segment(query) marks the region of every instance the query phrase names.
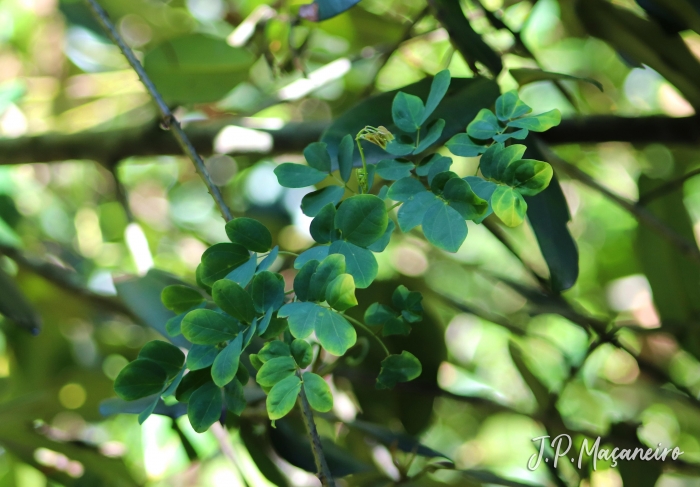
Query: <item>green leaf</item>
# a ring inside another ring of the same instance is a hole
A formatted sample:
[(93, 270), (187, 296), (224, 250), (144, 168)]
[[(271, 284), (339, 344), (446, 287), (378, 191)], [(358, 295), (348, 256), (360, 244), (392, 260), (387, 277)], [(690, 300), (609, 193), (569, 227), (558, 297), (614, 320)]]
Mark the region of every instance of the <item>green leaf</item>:
[(554, 81), (565, 80), (580, 81), (588, 83), (596, 87), (602, 92), (604, 91), (602, 83), (591, 78), (581, 77), (559, 73), (530, 68), (517, 68), (515, 69), (510, 69), (509, 72), (520, 86), (523, 86), (535, 82), (549, 80)]
[(424, 190), (423, 191), (410, 197), (399, 209), (397, 216), (399, 226), (404, 233), (409, 231), (422, 223), (426, 213), (433, 205), (440, 203), (440, 200), (431, 192)]
[(392, 105), (392, 117), (395, 125), (401, 130), (410, 134), (414, 133), (420, 128), (425, 110), (422, 100), (416, 96), (402, 92), (398, 92), (394, 98)]
[(379, 162), (376, 167), (376, 173), (385, 180), (398, 180), (402, 178), (410, 177), (412, 168), (414, 170), (415, 165), (409, 161), (403, 160), (386, 159)]
[(180, 372), (185, 360), (185, 355), (179, 348), (167, 342), (159, 340), (155, 340), (149, 342), (144, 345), (139, 353), (138, 358), (150, 360), (161, 366), (166, 372), (168, 378), (172, 378)]
[(515, 171), (514, 178), (516, 189), (524, 196), (533, 196), (544, 190), (549, 184), (553, 176), (553, 172), (552, 168), (548, 163), (534, 160), (524, 159)]
[(426, 211), (422, 224), (423, 232), (428, 240), (430, 242), (437, 247), (449, 252), (457, 252), (466, 238), (468, 232), (466, 223), (461, 215), (454, 209), (445, 203), (435, 204)]
[(264, 313), (269, 309), (276, 310), (284, 303), (284, 279), (280, 274), (264, 271), (255, 275), (251, 284), (251, 293), (256, 311), (260, 313)]
[(220, 419), (223, 407), (223, 401), (221, 389), (211, 382), (203, 385), (191, 394), (189, 398), (187, 412), (189, 420), (195, 432), (202, 433), (208, 430), (210, 426)]
[(328, 255), (329, 251), (329, 246), (318, 246), (308, 249), (303, 252), (295, 259), (294, 266), (295, 269), (301, 269), (308, 261), (313, 260), (321, 261)]
[(310, 406), (315, 410), (321, 412), (327, 412), (331, 410), (333, 406), (333, 397), (330, 388), (324, 379), (320, 376), (311, 372), (305, 372), (303, 375), (303, 387)]
[(345, 188), (337, 185), (331, 185), (309, 193), (302, 198), (301, 207), (304, 214), (311, 217), (317, 216), (323, 208), (329, 204), (336, 205), (342, 198), (345, 192)]
[(228, 238), (234, 243), (241, 245), (247, 249), (254, 252), (266, 252), (272, 248), (272, 237), (270, 232), (260, 221), (250, 218), (240, 217), (232, 220), (226, 223), (225, 228)]
[(530, 132), (526, 129), (519, 129), (512, 131), (508, 131), (505, 133), (500, 134), (493, 137), (493, 140), (497, 142), (504, 143), (510, 139), (525, 140), (528, 136)]
[(463, 157), (475, 157), (485, 152), (488, 147), (484, 145), (480, 145), (474, 142), (474, 140), (466, 133), (460, 133), (451, 138), (446, 144), (446, 146), (452, 154)]
[(211, 286), (204, 283), (202, 278), (204, 271), (204, 265), (200, 262), (196, 269), (195, 274), (195, 278), (197, 286), (205, 290), (206, 294), (211, 292)]
[(288, 318), (289, 330), (292, 336), (299, 339), (304, 339), (311, 335), (314, 331), (316, 327), (316, 322), (322, 313), (324, 308), (312, 302), (293, 302), (283, 306), (278, 312), (278, 316), (284, 318)]
[(267, 327), (264, 331), (258, 331), (260, 337), (265, 340), (271, 339), (276, 337), (285, 332), (288, 326), (287, 320), (282, 318), (276, 315), (273, 319), (271, 312), (270, 314), (270, 322)]
[(172, 285), (163, 289), (161, 296), (161, 300), (165, 306), (167, 308), (176, 313), (183, 313), (189, 310), (203, 302), (204, 298), (199, 291), (188, 286), (180, 285)]
[(267, 342), (257, 354), (259, 359), (264, 363), (272, 359), (280, 357), (287, 357), (291, 356), (290, 348), (291, 347), (284, 342), (279, 340), (272, 340), (274, 341)]
[(342, 238), (350, 243), (362, 247), (367, 247), (383, 236), (388, 224), (388, 214), (383, 200), (374, 195), (364, 194), (350, 197), (341, 204), (337, 211), (335, 219), (335, 226), (340, 230)]
[(495, 168), (495, 178), (501, 181), (508, 183), (509, 177), (508, 173), (510, 167), (517, 167), (526, 150), (526, 146), (519, 144), (513, 144), (503, 148), (499, 143), (499, 150), (494, 155), (492, 163)]
[(529, 116), (511, 121), (506, 124), (510, 127), (521, 128), (536, 132), (543, 132), (557, 125), (561, 122), (561, 113), (557, 108), (552, 110), (538, 115)]
[(300, 378), (295, 375), (292, 375), (279, 382), (273, 387), (268, 395), (266, 402), (266, 406), (270, 420), (275, 420), (280, 419), (290, 412), (296, 403), (296, 399), (301, 389), (302, 383)]
[(488, 202), (477, 195), (472, 189), (466, 180), (457, 178), (452, 178), (444, 186), (442, 195), (448, 202), (451, 207), (458, 211), (461, 216), (466, 220), (477, 220), (484, 217), (489, 207)]
[(521, 144), (514, 144), (506, 147), (501, 143), (496, 143), (485, 152), (480, 161), (480, 168), (482, 173), (485, 177), (495, 179), (501, 181), (506, 182), (505, 172), (507, 167), (513, 163), (521, 159), (527, 147)]
[[(279, 246), (274, 246), (268, 254), (260, 263), (257, 267), (258, 272), (266, 270), (275, 262), (279, 254)], [(245, 287), (244, 285), (241, 286)]]
[(419, 124), (421, 125), (426, 122), (429, 117), (435, 110), (444, 97), (450, 85), (451, 78), (449, 69), (445, 69), (436, 74), (432, 81), (430, 91), (427, 99), (423, 116)]
[[(225, 279), (233, 281), (243, 287), (247, 286), (254, 275), (258, 266), (257, 263), (257, 253), (253, 252), (249, 257), (248, 261), (236, 268), (226, 275)], [(209, 288), (209, 294), (213, 291)]]
[(413, 153), (415, 146), (414, 139), (407, 135), (403, 135), (395, 138), (388, 143), (385, 148), (386, 152), (395, 156), (405, 156)]
[(263, 363), (258, 357), (257, 354), (250, 354), (249, 357), (250, 362), (253, 367), (257, 370), (258, 370), (262, 367)]
[(303, 154), (309, 166), (322, 172), (327, 173), (331, 173), (331, 159), (327, 149), (327, 145), (322, 142), (314, 142), (305, 147)]
[(411, 328), (409, 324), (401, 317), (396, 318), (392, 318), (385, 323), (382, 329), (382, 336), (390, 336), (397, 335), (406, 336), (410, 334)]
[(343, 181), (347, 183), (351, 178), (353, 166), (353, 160), (355, 143), (353, 138), (349, 133), (342, 138), (338, 148), (338, 167), (340, 175)]
[(520, 100), (517, 90), (513, 90), (505, 93), (496, 100), (496, 115), (499, 120), (506, 121), (524, 116), (532, 111), (533, 109)]
[(187, 314), (182, 322), (182, 332), (185, 338), (194, 344), (209, 345), (214, 345), (235, 338), (239, 331), (239, 326), (237, 322), (229, 317), (211, 310), (205, 309), (197, 309)]
[(504, 224), (510, 227), (514, 227), (519, 225), (523, 222), (527, 209), (527, 204), (521, 195), (516, 189), (503, 185), (499, 185), (492, 195), (491, 203), (494, 213), (502, 220)]
[[(443, 143), (459, 132), (463, 132), (465, 127), (476, 115), (479, 109), (491, 106), (500, 94), (498, 86), (495, 82), (485, 77), (477, 78), (456, 78), (451, 81), (450, 89), (430, 118), (443, 118), (447, 122), (438, 143)], [(332, 156), (338, 152), (338, 146), (342, 138), (348, 134), (357, 134), (370, 120), (373, 126), (383, 125), (392, 131), (394, 130), (391, 107), (396, 91), (391, 91), (367, 98), (346, 111), (340, 116), (336, 118), (322, 136), (322, 140), (327, 143)], [(405, 87), (401, 90), (425, 99), (428, 95), (432, 79), (427, 78)], [(387, 157), (386, 151), (368, 143), (364, 149), (367, 162), (370, 166)], [(361, 163), (358, 151), (354, 151), (354, 166), (359, 167)], [(459, 106), (459, 111), (453, 108)]]
[[(13, 278), (0, 268), (0, 314), (15, 322), (18, 325), (28, 330), (33, 334), (39, 333), (41, 325), (41, 317), (29, 302), (24, 295)], [(0, 217), (0, 226), (4, 223)]]
[(415, 150), (414, 149), (414, 154), (419, 154), (425, 151), (438, 141), (444, 129), (445, 125), (445, 121), (442, 119), (438, 119), (428, 126), (428, 130), (427, 134), (423, 137)]
[(236, 338), (229, 343), (217, 356), (213, 363), (211, 371), (213, 381), (217, 386), (222, 387), (231, 382), (238, 372), (240, 355), (242, 351), (242, 343), (243, 335), (239, 334)]
[(144, 58), (144, 68), (160, 93), (170, 105), (188, 103), (209, 103), (221, 99), (239, 83), (247, 79), (249, 70), (256, 58), (251, 52), (243, 48), (232, 47), (226, 43), (225, 39), (201, 34), (191, 34), (166, 41), (147, 52)]
[(482, 109), (477, 115), (475, 119), (467, 126), (467, 134), (472, 137), (483, 140), (487, 140), (491, 138), (501, 131), (501, 128), (495, 115), (489, 109)]
[(272, 387), (280, 381), (291, 375), (294, 375), (296, 371), (296, 364), (294, 360), (291, 356), (284, 356), (282, 357), (275, 357), (264, 363), (256, 375), (256, 380), (258, 384), (264, 387)]
[(176, 337), (181, 335), (181, 324), (183, 320), (187, 313), (181, 313), (176, 316), (168, 319), (165, 325), (165, 329), (168, 335), (172, 337)]
[(227, 410), (239, 417), (247, 405), (245, 398), (243, 385), (237, 380), (233, 380), (224, 387), (224, 400)]
[(316, 260), (312, 260), (305, 263), (304, 265), (295, 277), (293, 285), (296, 297), (301, 301), (309, 301), (309, 291), (311, 280), (318, 267), (320, 262)]
[(480, 223), (493, 212), (493, 210), (490, 201), (493, 193), (499, 185), (491, 181), (487, 181), (482, 178), (475, 176), (467, 176), (469, 177), (462, 178), (469, 183), (471, 188), (477, 195), (488, 203), (488, 207), (485, 213), (478, 218), (474, 219), (475, 223)]
[(396, 201), (405, 202), (407, 201), (416, 194), (421, 193), (426, 191), (425, 187), (416, 179), (412, 177), (406, 177), (399, 180), (392, 184), (387, 194), (388, 198)]
[(422, 320), (423, 309), (422, 302), (423, 297), (421, 293), (416, 291), (409, 291), (404, 285), (399, 285), (392, 295), (392, 303), (394, 307), (400, 310), (402, 315), (407, 322), (414, 323)]
[(311, 363), (313, 359), (313, 349), (310, 344), (306, 341), (302, 339), (295, 339), (292, 343), (290, 347), (292, 355), (296, 362), (300, 368), (304, 368), (308, 367)]
[(344, 355), (346, 351), (356, 343), (357, 336), (355, 330), (343, 316), (327, 308), (319, 308), (323, 311), (320, 312), (315, 324), (315, 331), (317, 339), (323, 348), (329, 353), (333, 355), (340, 356)]
[(414, 379), (420, 376), (422, 372), (422, 366), (418, 359), (412, 354), (406, 351), (402, 351), (401, 355), (391, 355), (383, 360), (381, 364), (380, 374), (377, 379), (376, 387), (379, 389), (392, 388), (399, 382), (406, 382)]
[(238, 283), (228, 280), (219, 280), (213, 285), (212, 296), (215, 303), (225, 312), (240, 321), (250, 324), (255, 317), (255, 308), (251, 297)]
[(456, 177), (455, 173), (448, 171), (452, 164), (452, 159), (447, 157), (440, 157), (435, 160), (431, 162), (427, 177), (428, 183), (431, 187), (431, 190), (434, 186), (433, 183), (436, 177), (440, 174), (446, 173), (450, 172), (450, 175), (444, 179), (439, 187), (441, 188), (447, 180), (452, 177)]
[(340, 254), (344, 256), (346, 265), (345, 272), (352, 275), (355, 281), (355, 286), (360, 289), (365, 289), (373, 282), (378, 273), (378, 265), (373, 253), (369, 250), (357, 246), (351, 243), (340, 240), (332, 243), (329, 249), (329, 254)]
[(193, 345), (188, 352), (186, 363), (187, 368), (193, 371), (206, 368), (212, 365), (216, 357), (219, 353), (219, 349), (217, 347), (209, 345)]
[(333, 254), (325, 258), (320, 264), (310, 280), (308, 295), (309, 301), (326, 301), (326, 291), (328, 284), (338, 276), (344, 273), (346, 268), (345, 257), (339, 254)]
[(161, 398), (158, 396), (138, 415), (138, 419), (139, 425), (143, 425), (146, 420), (153, 413)]
[(202, 255), (201, 262), (202, 266), (201, 279), (204, 284), (211, 286), (218, 280), (224, 278), (234, 269), (248, 261), (250, 257), (248, 250), (244, 247), (238, 244), (230, 243), (219, 243), (208, 248)]
[(115, 380), (114, 389), (118, 396), (124, 400), (131, 401), (155, 394), (159, 394), (163, 389), (167, 380), (167, 373), (158, 363), (145, 359), (137, 359), (128, 364), (124, 367)]
[(396, 227), (396, 225), (393, 220), (389, 220), (387, 228), (383, 236), (378, 240), (371, 245), (366, 248), (373, 252), (380, 253), (384, 251), (390, 242), (392, 234)]
[(364, 315), (364, 320), (367, 325), (374, 326), (384, 325), (386, 323), (390, 320), (397, 317), (398, 313), (390, 307), (379, 303), (372, 303), (367, 309)]
[(349, 274), (341, 274), (334, 279), (329, 283), (325, 294), (326, 300), (331, 307), (339, 311), (344, 311), (358, 304), (355, 294), (355, 286), (353, 277)]
[(209, 383), (213, 383), (211, 379), (211, 368), (206, 368), (201, 370), (191, 371), (184, 376), (176, 390), (175, 397), (180, 402), (188, 402), (192, 394), (203, 385)]
[(327, 174), (309, 166), (292, 163), (283, 163), (276, 167), (274, 171), (281, 186), (289, 188), (302, 188), (314, 185), (324, 180), (327, 176)]
[(334, 203), (329, 203), (323, 207), (312, 221), (310, 225), (310, 232), (313, 239), (318, 243), (322, 244), (329, 243), (339, 237), (339, 232), (335, 229), (334, 220), (335, 222), (336, 209)]
[[(245, 349), (251, 342), (256, 335), (259, 334), (258, 327), (259, 320), (256, 317), (247, 328), (241, 333), (243, 337), (242, 340), (242, 348)], [(269, 319), (267, 324), (264, 316), (260, 322), (261, 326), (265, 326), (269, 325)], [(267, 311), (265, 316), (269, 316), (271, 319), (272, 311), (271, 309)]]
[(551, 182), (545, 190), (535, 196), (526, 198), (528, 219), (538, 241), (543, 256), (549, 268), (552, 289), (557, 292), (571, 288), (575, 283), (579, 274), (578, 250), (575, 242), (571, 235), (567, 224), (570, 219), (569, 209), (561, 188), (554, 176)]

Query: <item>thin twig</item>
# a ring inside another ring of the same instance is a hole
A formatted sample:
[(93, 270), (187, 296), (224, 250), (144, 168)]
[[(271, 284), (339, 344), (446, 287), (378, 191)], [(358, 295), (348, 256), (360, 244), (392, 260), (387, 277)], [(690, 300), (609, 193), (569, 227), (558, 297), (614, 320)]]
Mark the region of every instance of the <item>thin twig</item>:
[(640, 195), (638, 202), (639, 205), (646, 205), (651, 202), (651, 201), (664, 196), (682, 187), (687, 180), (692, 178), (697, 175), (700, 175), (700, 167), (686, 174), (679, 178), (669, 181), (642, 195)]
[(642, 206), (616, 194), (605, 187), (579, 168), (557, 156), (544, 144), (537, 142), (539, 149), (545, 154), (548, 161), (554, 166), (567, 173), (570, 177), (599, 192), (631, 214), (640, 223), (648, 227), (679, 250), (683, 254), (695, 263), (700, 264), (700, 251), (695, 243), (688, 240), (673, 230)]
[(388, 358), (390, 354), (388, 349), (381, 339), (370, 330), (365, 324), (354, 318), (345, 314), (344, 317), (365, 331), (375, 339), (379, 343)]
[(184, 152), (192, 161), (216, 203), (224, 219), (229, 222), (233, 217), (219, 189), (213, 182), (206, 166), (170, 109), (161, 96), (131, 49), (126, 45), (105, 11), (95, 0), (86, 0), (88, 6), (93, 13), (95, 18), (101, 25), (110, 38), (119, 48), (137, 74), (157, 106), (162, 118), (163, 127), (170, 129)]
[[(323, 487), (335, 487), (335, 483), (327, 463), (325, 457), (319, 435), (317, 431), (311, 408), (303, 386), (301, 386), (299, 397), (304, 420), (308, 434), (311, 440), (311, 447), (317, 471), (317, 475)], [(301, 371), (297, 371), (297, 376), (302, 379)]]

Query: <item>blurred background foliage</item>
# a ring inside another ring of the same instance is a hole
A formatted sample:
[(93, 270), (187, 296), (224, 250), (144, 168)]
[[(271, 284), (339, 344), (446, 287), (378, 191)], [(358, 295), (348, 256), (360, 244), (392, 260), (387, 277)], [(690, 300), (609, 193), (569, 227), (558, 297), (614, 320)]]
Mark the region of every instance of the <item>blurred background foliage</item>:
[[(367, 0), (319, 24), (296, 17), (302, 0), (105, 0), (101, 1), (187, 129), (233, 212), (264, 221), (283, 251), (300, 252), (312, 244), (299, 201), (310, 189), (280, 188), (272, 171), (277, 163), (302, 160), (301, 151), (333, 121), (367, 97), (410, 85), (449, 67), (453, 78), (494, 77), (503, 91), (517, 88), (536, 113), (557, 107), (565, 116), (561, 126), (545, 134), (538, 149), (553, 163), (564, 196), (544, 204), (560, 230), (507, 229), (492, 215), (485, 226), (469, 225), (469, 239), (456, 255), (432, 249), (418, 232), (400, 236), (379, 257), (379, 283), (359, 296), (358, 318), (372, 301), (387, 301), (399, 282), (425, 294), (426, 318), (410, 337), (388, 340), (391, 349), (412, 351), (423, 363), (422, 377), (393, 391), (376, 391), (373, 382), (381, 357), (372, 349), (360, 366), (344, 362), (334, 370), (334, 414), (317, 418), (332, 468), (346, 485), (472, 485), (691, 486), (700, 483), (700, 251), (700, 190), (699, 165), (700, 124), (694, 115), (700, 104), (700, 4), (695, 0)], [(79, 0), (0, 0), (0, 314), (0, 486), (212, 486), (317, 485), (298, 417), (270, 428), (263, 407), (229, 421), (226, 436), (194, 433), (175, 405), (138, 426), (135, 415), (114, 414), (112, 381), (145, 342), (158, 336), (170, 314), (159, 304), (160, 289), (178, 278), (191, 283), (203, 249), (226, 238), (223, 223), (203, 184), (167, 132), (160, 130), (155, 110), (137, 78)], [(527, 468), (534, 437), (567, 432), (577, 440), (602, 436), (605, 446), (679, 446), (685, 453), (678, 461), (591, 465)], [(454, 158), (460, 176), (476, 172), (476, 158)], [(569, 283), (556, 285), (554, 257), (568, 273)], [(247, 397), (254, 406), (263, 398), (251, 380)], [(567, 245), (567, 205), (575, 248)], [(371, 100), (364, 119), (353, 122), (373, 125)], [(562, 73), (586, 80), (544, 75), (534, 70)], [(234, 463), (221, 452), (232, 447)]]

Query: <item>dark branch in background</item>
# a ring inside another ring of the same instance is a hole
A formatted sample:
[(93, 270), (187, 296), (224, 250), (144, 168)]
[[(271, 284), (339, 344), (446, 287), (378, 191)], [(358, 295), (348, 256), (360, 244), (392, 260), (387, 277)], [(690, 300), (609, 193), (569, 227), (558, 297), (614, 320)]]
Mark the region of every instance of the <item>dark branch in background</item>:
[(700, 168), (689, 172), (681, 177), (667, 182), (648, 192), (640, 196), (638, 203), (641, 205), (645, 205), (653, 200), (664, 196), (681, 188), (687, 180), (692, 178), (695, 176), (700, 174)]
[(101, 310), (105, 310), (121, 314), (128, 317), (136, 323), (143, 323), (134, 313), (119, 300), (92, 292), (83, 285), (78, 274), (58, 265), (49, 262), (36, 260), (26, 256), (19, 250), (13, 247), (0, 245), (0, 253), (15, 261), (19, 267), (39, 276), (54, 284), (61, 289), (88, 300)]
[(156, 105), (162, 117), (163, 126), (171, 131), (184, 153), (191, 159), (217, 205), (224, 219), (228, 221), (232, 219), (232, 214), (224, 201), (219, 189), (212, 181), (203, 161), (185, 133), (177, 119), (176, 119), (150, 79), (139, 61), (120, 36), (107, 14), (95, 0), (86, 0), (89, 7), (97, 20), (111, 39), (119, 48), (137, 74)]
[(401, 46), (404, 42), (411, 38), (412, 31), (416, 24), (426, 16), (430, 12), (430, 7), (426, 7), (408, 24), (401, 38), (387, 50), (380, 54), (379, 58), (381, 59), (379, 66), (377, 67), (371, 82), (367, 86), (360, 98), (364, 98), (370, 95), (374, 89), (379, 74), (383, 68), (384, 68), (391, 57)]
[[(148, 126), (102, 132), (85, 132), (74, 134), (62, 134), (50, 133), (42, 135), (12, 139), (0, 139), (0, 165), (54, 162), (72, 160), (91, 160), (99, 162), (108, 167), (118, 161), (132, 157), (182, 154), (182, 150), (177, 141), (155, 123)], [(659, 143), (663, 144), (700, 145), (700, 117), (673, 118), (662, 116), (653, 116), (636, 118), (602, 115), (576, 118), (563, 120), (561, 124), (540, 135), (541, 139), (549, 145), (576, 144), (592, 144), (608, 142), (625, 142), (639, 144)], [(270, 152), (234, 152), (233, 155), (263, 155), (287, 153), (301, 153), (308, 144), (319, 140), (328, 123), (324, 122), (288, 123), (279, 130), (260, 130), (271, 135), (273, 143)], [(223, 128), (229, 125), (246, 126), (240, 119), (226, 119), (213, 121), (189, 123), (184, 129), (184, 133), (197, 153), (207, 155), (212, 153), (214, 139)]]
[[(163, 118), (163, 124), (170, 129), (182, 150), (191, 159), (226, 221), (231, 221), (233, 217), (218, 188), (212, 181), (209, 173), (203, 161), (187, 135), (162, 98), (140, 63), (131, 50), (125, 43), (106, 13), (95, 0), (86, 0), (95, 18), (102, 26), (112, 40), (120, 49), (138, 75), (144, 85), (156, 104)], [(318, 468), (318, 474), (324, 487), (334, 487), (335, 484), (330, 474), (317, 431), (309, 402), (302, 387), (300, 398), (305, 421), (312, 445), (312, 452)], [(119, 160), (112, 157), (111, 161)]]
[(700, 251), (696, 243), (688, 240), (673, 230), (642, 206), (623, 197), (609, 190), (576, 166), (558, 157), (548, 148), (543, 144), (539, 144), (540, 148), (548, 161), (556, 168), (560, 169), (570, 177), (599, 192), (631, 214), (640, 223), (645, 225), (674, 246), (684, 255), (697, 264), (700, 264)]

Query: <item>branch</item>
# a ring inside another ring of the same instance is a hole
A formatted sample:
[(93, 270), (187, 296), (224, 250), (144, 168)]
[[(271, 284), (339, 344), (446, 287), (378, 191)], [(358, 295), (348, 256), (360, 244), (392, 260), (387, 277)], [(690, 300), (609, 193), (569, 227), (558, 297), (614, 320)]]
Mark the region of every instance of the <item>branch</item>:
[[(0, 139), (0, 165), (32, 163), (47, 163), (71, 160), (91, 160), (99, 162), (109, 168), (116, 162), (130, 157), (182, 154), (180, 145), (155, 122), (146, 126), (103, 132), (85, 132), (74, 134), (64, 134), (50, 133), (36, 136), (11, 139)], [(540, 135), (541, 139), (549, 145), (581, 143), (625, 142), (643, 144), (659, 143), (689, 145), (700, 145), (700, 117), (673, 118), (662, 116), (632, 118), (606, 115), (564, 119), (561, 124)], [(263, 154), (301, 153), (307, 145), (320, 139), (323, 132), (328, 126), (327, 122), (288, 123), (279, 130), (258, 129), (272, 136), (272, 148)], [(213, 153), (214, 139), (225, 126), (246, 126), (245, 119), (227, 118), (218, 120), (188, 123), (183, 131), (198, 154), (209, 155)], [(234, 151), (231, 155), (262, 155), (262, 152), (244, 151)]]
[(682, 187), (687, 180), (695, 176), (700, 174), (700, 167), (686, 174), (679, 178), (669, 181), (642, 195), (639, 198), (638, 204), (642, 205), (646, 205), (653, 200), (664, 196)]
[[(317, 475), (323, 487), (335, 487), (335, 483), (327, 463), (325, 457), (319, 435), (316, 428), (311, 407), (302, 384), (299, 395), (300, 403), (307, 432), (311, 440), (311, 447), (315, 462), (317, 471)], [(297, 376), (303, 380), (300, 371), (297, 371)]]
[(212, 181), (210, 175), (196, 149), (191, 142), (148, 76), (140, 62), (123, 40), (106, 13), (96, 0), (86, 0), (88, 6), (97, 20), (111, 39), (120, 49), (140, 79), (161, 113), (164, 127), (170, 130), (185, 154), (191, 159), (217, 205), (224, 219), (229, 222), (233, 217), (221, 194), (219, 189)]
[(27, 257), (20, 251), (13, 247), (0, 245), (0, 253), (5, 255), (17, 263), (18, 266), (44, 278), (61, 289), (86, 299), (95, 304), (99, 309), (112, 311), (126, 316), (130, 318), (136, 323), (142, 323), (142, 320), (120, 301), (113, 298), (95, 293), (86, 288), (76, 279), (77, 275), (58, 265), (47, 262), (41, 262)]
[(647, 226), (678, 249), (684, 255), (697, 264), (700, 264), (700, 251), (695, 243), (688, 240), (673, 230), (642, 206), (618, 195), (603, 186), (582, 170), (557, 156), (543, 144), (538, 143), (540, 150), (545, 154), (548, 161), (554, 166), (560, 169), (574, 179), (599, 192), (634, 216), (638, 222)]

